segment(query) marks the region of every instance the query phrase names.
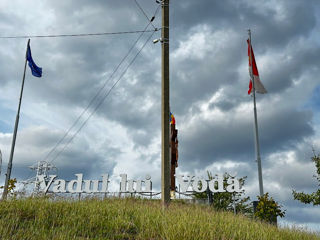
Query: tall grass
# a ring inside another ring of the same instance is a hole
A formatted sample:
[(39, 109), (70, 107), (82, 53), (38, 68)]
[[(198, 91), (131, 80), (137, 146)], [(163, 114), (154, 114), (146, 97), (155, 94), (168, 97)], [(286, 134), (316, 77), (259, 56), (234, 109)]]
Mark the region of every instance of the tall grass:
[(132, 199), (85, 200), (81, 201), (52, 201), (44, 199), (26, 199), (22, 200), (13, 200), (0, 203), (0, 239), (22, 239), (26, 240), (37, 239), (158, 239), (224, 239), (292, 239), (296, 240), (311, 239), (320, 239), (320, 237), (310, 233), (306, 233), (298, 230), (278, 229), (276, 227), (251, 220), (243, 216), (235, 216), (231, 213), (225, 212), (216, 212), (208, 207), (190, 204), (172, 203), (168, 209), (163, 210), (159, 201)]

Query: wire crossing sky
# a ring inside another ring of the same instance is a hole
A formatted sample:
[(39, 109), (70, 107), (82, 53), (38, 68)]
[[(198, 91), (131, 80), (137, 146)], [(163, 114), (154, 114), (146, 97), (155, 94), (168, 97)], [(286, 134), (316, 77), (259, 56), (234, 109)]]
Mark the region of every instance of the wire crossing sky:
[[(82, 117), (89, 109), (94, 102), (112, 79), (120, 67), (125, 61), (133, 50), (145, 32), (150, 32), (147, 30), (152, 21), (148, 19), (149, 22), (130, 48), (128, 52), (116, 67), (110, 76), (94, 96), (91, 100), (87, 106), (81, 113), (59, 141), (56, 144), (44, 158), (42, 161), (46, 161), (49, 157), (59, 146), (68, 135), (70, 132), (76, 125)], [(143, 49), (147, 42), (146, 41), (140, 51), (136, 54), (132, 61), (128, 64), (126, 68), (121, 75), (121, 76), (104, 95), (102, 98), (94, 108), (89, 116), (72, 136), (68, 141), (63, 147), (50, 162), (53, 162), (66, 148), (70, 143), (82, 129), (86, 123), (97, 110), (108, 96), (112, 90), (121, 79), (138, 55)], [(156, 16), (158, 12), (159, 6), (158, 6), (155, 12), (154, 16)], [(150, 39), (153, 34), (157, 29), (155, 29), (152, 33), (148, 39)], [(141, 9), (140, 5), (139, 6)]]
[(31, 38), (52, 38), (71, 37), (87, 37), (96, 36), (113, 35), (132, 34), (137, 33), (152, 32), (161, 30), (155, 27), (154, 30), (145, 30), (131, 31), (117, 32), (113, 32), (95, 33), (91, 33), (73, 34), (61, 34), (43, 35), (33, 35), (15, 36), (0, 36), (0, 39), (8, 39)]
[[(114, 88), (115, 88), (118, 83), (122, 78), (125, 74), (129, 68), (134, 62), (140, 53), (146, 45), (150, 40), (153, 35), (154, 32), (150, 34), (150, 35), (141, 48), (127, 66), (118, 79), (111, 87), (98, 103), (94, 109), (78, 129), (72, 136), (64, 146), (50, 162), (52, 162), (59, 157), (59, 156), (82, 129), (92, 116), (97, 110), (109, 95)], [(79, 115), (82, 116), (82, 115), (83, 114)], [(66, 131), (69, 132), (69, 131), (70, 130)], [(110, 78), (111, 79), (112, 75)]]

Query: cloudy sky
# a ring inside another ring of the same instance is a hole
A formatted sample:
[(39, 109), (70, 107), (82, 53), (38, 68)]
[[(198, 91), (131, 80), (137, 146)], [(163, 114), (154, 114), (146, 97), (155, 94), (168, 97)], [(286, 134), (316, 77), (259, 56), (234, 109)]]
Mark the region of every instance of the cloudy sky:
[[(319, 22), (320, 5), (318, 0), (281, 0), (198, 0), (172, 0), (170, 6), (170, 106), (175, 115), (179, 134), (179, 164), (178, 173), (206, 176), (206, 171), (217, 173), (229, 172), (238, 176), (248, 176), (245, 191), (254, 201), (259, 192), (254, 149), (253, 108), (252, 98), (247, 94), (249, 79), (246, 41), (248, 28), (252, 29), (252, 42), (261, 79), (269, 94), (257, 95), (257, 103), (264, 185), (265, 190), (287, 210), (285, 219), (280, 220), (281, 224), (294, 224), (319, 231), (320, 213), (319, 207), (308, 206), (293, 200), (292, 190), (311, 192), (316, 191), (315, 166), (311, 161), (312, 149), (320, 153), (320, 104), (319, 67), (320, 45)], [(103, 173), (109, 173), (113, 179), (118, 179), (120, 173), (127, 173), (129, 178), (142, 179), (147, 174), (151, 174), (155, 189), (160, 189), (160, 143), (161, 44), (153, 44), (152, 40), (160, 37), (160, 31), (154, 32), (83, 37), (30, 38), (34, 61), (43, 69), (43, 77), (39, 79), (32, 76), (28, 67), (27, 72), (13, 167), (12, 177), (23, 180), (35, 174), (27, 167), (43, 160), (51, 161), (58, 169), (60, 177), (70, 179), (74, 174), (82, 172), (85, 178), (97, 178)], [(137, 0), (145, 12), (140, 10), (134, 0), (110, 1), (95, 0), (91, 1), (77, 0), (54, 1), (46, 0), (0, 0), (0, 37), (13, 36), (71, 34), (135, 31), (145, 30), (149, 19), (155, 14), (154, 27), (161, 28), (161, 11), (155, 1)], [(3, 156), (3, 163), (0, 181), (3, 185), (9, 155), (22, 78), (27, 38), (0, 38), (0, 146)], [(47, 157), (56, 144), (74, 124), (69, 133), (59, 146)], [(149, 24), (147, 30), (154, 30), (153, 26)]]

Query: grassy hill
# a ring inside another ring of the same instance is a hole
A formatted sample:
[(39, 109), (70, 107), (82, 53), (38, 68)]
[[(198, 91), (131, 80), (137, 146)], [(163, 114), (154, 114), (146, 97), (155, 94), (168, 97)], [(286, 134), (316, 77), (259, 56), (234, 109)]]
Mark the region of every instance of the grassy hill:
[(320, 239), (319, 236), (297, 230), (279, 229), (273, 226), (254, 221), (242, 216), (235, 216), (231, 213), (225, 212), (216, 212), (208, 207), (190, 204), (172, 203), (168, 209), (163, 212), (160, 202), (155, 200), (121, 199), (70, 201), (52, 201), (44, 199), (25, 199), (23, 200), (13, 200), (5, 202), (0, 202), (0, 239), (22, 239), (26, 240), (33, 239), (149, 239), (221, 239), (291, 239), (295, 240), (312, 239)]

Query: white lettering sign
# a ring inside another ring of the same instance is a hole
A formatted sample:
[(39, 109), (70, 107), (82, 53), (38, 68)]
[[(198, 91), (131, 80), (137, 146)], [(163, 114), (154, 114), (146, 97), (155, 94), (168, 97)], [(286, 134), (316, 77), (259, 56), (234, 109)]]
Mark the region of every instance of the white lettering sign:
[(241, 192), (240, 184), (239, 180), (234, 177), (229, 177), (225, 183), (226, 184), (226, 188), (225, 190), (224, 183), (224, 178), (222, 174), (217, 174), (213, 179), (209, 180), (205, 180), (201, 178), (193, 176), (186, 176), (186, 178), (185, 179), (183, 175), (179, 175), (175, 177), (180, 185), (180, 191), (183, 192), (187, 192), (190, 187), (191, 187), (193, 191), (198, 192), (203, 192), (207, 190), (209, 188), (210, 191), (214, 193), (219, 192)]
[[(76, 178), (68, 182), (63, 179), (56, 179), (57, 175), (50, 175), (46, 180), (45, 175), (38, 175), (37, 181), (42, 192), (47, 193), (50, 188), (52, 192), (57, 193), (108, 193), (109, 175), (104, 173), (102, 176), (102, 180), (84, 180), (82, 172), (78, 174), (75, 174)], [(180, 186), (180, 192), (184, 193), (189, 191), (202, 192), (209, 190), (214, 193), (219, 192), (241, 192), (240, 181), (234, 177), (230, 177), (225, 182), (223, 175), (219, 174), (212, 179), (208, 180), (193, 176), (189, 176), (177, 175), (176, 178)], [(120, 174), (120, 193), (148, 193), (152, 192), (152, 185), (151, 176), (147, 175), (144, 180), (137, 180), (127, 179), (127, 174)]]

